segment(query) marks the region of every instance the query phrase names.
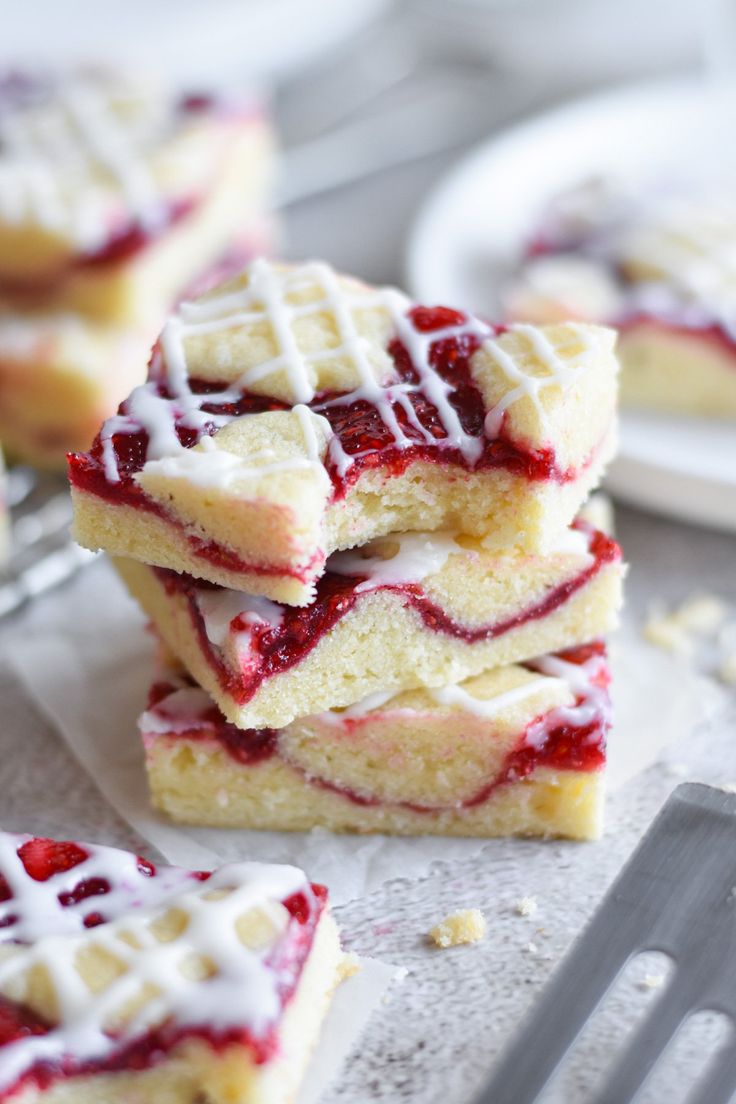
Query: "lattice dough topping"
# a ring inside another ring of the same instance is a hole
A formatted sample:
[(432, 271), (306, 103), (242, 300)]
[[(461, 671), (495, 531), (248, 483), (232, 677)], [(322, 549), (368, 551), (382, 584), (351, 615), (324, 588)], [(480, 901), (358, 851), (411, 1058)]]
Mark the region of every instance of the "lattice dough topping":
[(207, 877), (175, 868), (157, 868), (131, 854), (107, 847), (59, 843), (2, 833), (0, 837), (0, 994), (29, 1008), (51, 1026), (46, 1033), (26, 1036), (3, 1046), (0, 1067), (0, 1090), (14, 1083), (38, 1063), (59, 1061), (64, 1055), (79, 1063), (102, 1061), (128, 1042), (169, 1021), (183, 1032), (200, 1027), (207, 1036), (234, 1029), (257, 1040), (277, 1022), (296, 962), (286, 949), (293, 935), (292, 916), (283, 903), (299, 893), (312, 920), (317, 914), (316, 898), (303, 873), (294, 867), (249, 863), (229, 864)]
[[(204, 486), (226, 486), (233, 478), (309, 468), (322, 479), (327, 462), (342, 478), (362, 453), (348, 454), (330, 424), (331, 409), (356, 404), (372, 406), (398, 451), (420, 444), (457, 450), (471, 469), (483, 452), (484, 442), (498, 437), (506, 412), (522, 398), (533, 405), (542, 424), (547, 422), (544, 393), (553, 387), (564, 392), (577, 385), (605, 331), (569, 324), (567, 338), (557, 346), (538, 328), (520, 324), (508, 328), (522, 339), (523, 352), (513, 357), (499, 339), (499, 331), (475, 316), (445, 310), (449, 322), (441, 328), (423, 329), (416, 306), (396, 288), (371, 288), (337, 275), (328, 265), (317, 261), (287, 268), (259, 259), (235, 282), (179, 309), (164, 328), (148, 382), (132, 393), (122, 414), (108, 421), (100, 434), (106, 478), (114, 484), (120, 477), (114, 437), (146, 432), (144, 473), (185, 478)], [(464, 425), (455, 401), (458, 390), (436, 369), (432, 352), (448, 342), (485, 351), (501, 370), (509, 386), (500, 400), (487, 411), (481, 431), (470, 432)], [(267, 446), (245, 457), (216, 446), (216, 433), (241, 417), (232, 410), (246, 394), (268, 397), (297, 416), (304, 447), (285, 457)], [(397, 340), (409, 356), (411, 371), (400, 376), (387, 350)], [(428, 425), (418, 414), (418, 402), (432, 405), (441, 426)], [(192, 379), (208, 382), (205, 390), (189, 386)], [(403, 427), (396, 413), (400, 410), (407, 416)]]

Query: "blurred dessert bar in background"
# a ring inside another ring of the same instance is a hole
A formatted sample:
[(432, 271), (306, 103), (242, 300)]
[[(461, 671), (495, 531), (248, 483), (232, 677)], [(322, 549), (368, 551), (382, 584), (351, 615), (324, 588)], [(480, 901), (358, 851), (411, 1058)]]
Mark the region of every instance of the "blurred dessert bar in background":
[(595, 180), (564, 192), (551, 201), (531, 239), (525, 259), (505, 290), (505, 303), (509, 318), (549, 323), (555, 320), (573, 318), (610, 324), (618, 328), (622, 400), (628, 406), (715, 417), (736, 418), (736, 206), (732, 197), (671, 193), (636, 194), (605, 180)]
[(98, 425), (144, 375), (148, 351), (171, 305), (189, 288), (206, 286), (208, 269), (216, 280), (270, 246), (271, 230), (267, 210), (274, 142), (267, 116), (250, 98), (235, 101), (204, 95), (182, 95), (167, 88), (95, 70), (45, 78), (10, 76), (0, 82), (0, 433), (12, 454), (44, 466), (62, 466), (65, 452), (88, 446)]

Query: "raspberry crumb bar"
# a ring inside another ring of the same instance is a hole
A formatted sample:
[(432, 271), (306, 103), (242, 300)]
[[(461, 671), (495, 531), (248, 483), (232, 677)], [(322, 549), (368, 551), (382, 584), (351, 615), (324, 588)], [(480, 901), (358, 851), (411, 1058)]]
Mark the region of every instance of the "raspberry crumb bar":
[(552, 200), (523, 265), (506, 293), (509, 317), (545, 322), (569, 317), (607, 323), (618, 327), (622, 400), (624, 405), (716, 417), (736, 418), (736, 317), (734, 313), (733, 255), (736, 244), (736, 207), (731, 196), (635, 195), (600, 180), (571, 189)]
[(395, 289), (376, 289), (338, 275), (323, 263), (280, 267), (258, 260), (232, 281), (179, 309), (165, 327), (151, 361), (148, 382), (134, 391), (100, 432), (90, 452), (70, 456), (76, 537), (82, 544), (289, 604), (308, 604), (329, 555), (396, 531), (451, 529), (481, 537), (488, 547), (543, 551), (551, 547), (597, 481), (614, 447), (616, 378), (613, 331), (581, 324), (495, 328), (475, 317), (450, 308), (417, 306)]
[(129, 853), (107, 847), (0, 833), (0, 1101), (16, 1104), (194, 1104), (285, 1104), (292, 1101), (342, 967), (339, 939), (323, 887), (310, 885), (302, 872), (293, 867), (244, 863), (230, 864), (210, 874), (154, 865)]
[(163, 314), (200, 271), (214, 262), (233, 238), (263, 207), (264, 192), (271, 172), (271, 135), (267, 119), (251, 102), (231, 103), (214, 96), (183, 96), (153, 82), (145, 83), (99, 70), (40, 77), (12, 75), (0, 80), (0, 302), (13, 309), (66, 310), (111, 323), (158, 323)]
[(621, 598), (622, 564), (620, 549), (613, 540), (580, 521), (559, 539), (557, 549), (545, 556), (490, 552), (476, 540), (445, 533), (406, 534), (379, 540), (355, 552), (333, 554), (318, 585), (315, 599), (307, 607), (290, 607), (128, 560), (116, 560), (117, 569), (169, 648), (213, 698), (227, 719), (242, 728), (281, 727), (298, 717), (348, 705), (376, 691), (442, 685), (502, 664), (516, 662), (598, 637), (614, 627)]
[(272, 162), (270, 130), (266, 117), (250, 100), (234, 104), (215, 97), (189, 97), (99, 70), (32, 78), (16, 75), (0, 79), (0, 437), (13, 457), (44, 467), (66, 467), (66, 452), (89, 448), (102, 421), (114, 414), (121, 400), (145, 379), (145, 366), (163, 319), (182, 295), (199, 293), (242, 268), (247, 260), (269, 248), (271, 227), (264, 214)]
[(609, 673), (604, 644), (596, 642), (525, 664), (490, 670), (456, 685), (398, 693), (375, 694), (351, 707), (297, 720), (283, 729), (242, 730), (225, 721), (206, 693), (186, 677), (170, 676), (152, 687), (149, 707), (140, 720), (153, 803), (174, 819), (189, 824), (304, 831), (318, 825), (337, 831), (491, 837), (510, 834), (594, 838), (600, 833), (606, 734), (610, 723)]

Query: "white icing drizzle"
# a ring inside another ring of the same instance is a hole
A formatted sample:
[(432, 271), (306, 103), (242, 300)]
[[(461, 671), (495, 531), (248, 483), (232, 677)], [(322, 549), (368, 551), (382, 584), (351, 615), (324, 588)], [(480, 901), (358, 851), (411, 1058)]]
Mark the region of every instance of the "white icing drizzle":
[[(386, 691), (376, 691), (369, 694), (359, 701), (343, 709), (334, 709), (325, 711), (316, 717), (320, 722), (332, 726), (340, 726), (344, 721), (362, 719), (375, 712), (380, 710), (389, 703), (398, 695), (399, 691), (394, 689)], [(413, 712), (410, 710), (401, 710), (401, 712)], [(398, 712), (392, 708), (391, 712)]]
[[(329, 407), (363, 401), (374, 405), (399, 450), (413, 445), (398, 423), (394, 408), (399, 403), (426, 444), (457, 448), (472, 465), (482, 453), (483, 441), (466, 433), (449, 398), (453, 389), (430, 364), (431, 346), (438, 341), (472, 335), (485, 339), (492, 331), (490, 326), (471, 316), (463, 323), (426, 334), (417, 330), (408, 314), (413, 304), (405, 295), (392, 287), (352, 292), (326, 263), (314, 262), (282, 269), (261, 258), (248, 267), (248, 285), (236, 291), (181, 305), (163, 329), (161, 340), (166, 382), (173, 399), (159, 398), (155, 379), (140, 387), (128, 402), (128, 415), (108, 420), (102, 432), (105, 472), (111, 483), (119, 479), (111, 439), (114, 434), (146, 430), (151, 441), (145, 469), (192, 479), (196, 468), (206, 463), (199, 449), (189, 461), (174, 431), (175, 418), (199, 432), (209, 423), (219, 429), (233, 418), (204, 413), (200, 406), (232, 403), (254, 385), (278, 373), (285, 373), (304, 433), (307, 463), (323, 465), (323, 457), (311, 418)], [(195, 395), (188, 386), (186, 339), (266, 321), (279, 349), (276, 356), (244, 372), (239, 379), (221, 392)], [(405, 345), (420, 381), (416, 384), (395, 379), (376, 380), (376, 369), (369, 359), (370, 340), (359, 333), (353, 312), (380, 309), (389, 314), (394, 335)], [(315, 399), (319, 383), (318, 364), (333, 361), (339, 356), (349, 359), (361, 383), (350, 392), (317, 404), (310, 419), (306, 405)], [(310, 352), (301, 351), (293, 329), (295, 320), (328, 313), (338, 330), (338, 344)], [(446, 436), (438, 441), (418, 420), (408, 396), (422, 390), (438, 410)], [(339, 440), (329, 430), (327, 452), (342, 476), (357, 458), (346, 453)], [(290, 293), (317, 287), (323, 294), (304, 303), (289, 302)], [(226, 469), (212, 464), (206, 478), (209, 486), (227, 478)], [(295, 457), (282, 461), (271, 470), (282, 471), (303, 466), (305, 461)], [(247, 469), (253, 458), (240, 458), (240, 470)], [(155, 463), (166, 458), (166, 467)]]
[[(486, 699), (477, 697), (469, 692), (463, 684), (450, 684), (435, 688), (423, 687), (422, 692), (428, 695), (436, 704), (445, 706), (486, 719), (491, 719), (503, 711), (533, 696), (560, 679), (545, 677), (531, 680), (519, 686)], [(400, 713), (411, 714), (419, 711), (408, 707), (391, 707), (390, 703), (404, 691), (391, 690), (373, 692), (346, 709), (325, 711), (318, 716), (319, 721), (333, 727), (338, 726), (345, 721), (362, 719), (375, 712), (379, 712), (387, 705), (392, 714)]]
[[(1, 930), (2, 940), (24, 940), (16, 953), (0, 960), (0, 992), (33, 968), (42, 967), (51, 979), (59, 1010), (55, 1026), (45, 1035), (29, 1036), (2, 1047), (0, 1091), (9, 1087), (38, 1061), (56, 1062), (67, 1054), (80, 1062), (106, 1059), (122, 1045), (171, 1018), (178, 1027), (217, 1031), (243, 1027), (258, 1039), (280, 1018), (279, 974), (266, 961), (275, 948), (273, 940), (257, 951), (242, 944), (236, 924), (251, 908), (262, 907), (274, 918), (274, 941), (288, 939), (279, 903), (298, 891), (313, 899), (305, 875), (295, 867), (247, 863), (230, 864), (215, 872), (207, 882), (196, 881), (188, 872), (164, 867), (151, 879), (138, 872), (135, 856), (110, 848), (84, 846), (91, 856), (81, 865), (38, 883), (27, 875), (15, 851), (28, 837), (0, 835), (0, 867), (13, 891), (13, 900), (0, 904), (1, 915), (20, 914), (18, 924)], [(123, 972), (105, 988), (93, 994), (77, 969), (77, 954), (93, 946), (112, 955), (123, 965)], [(106, 877), (112, 892), (63, 909), (57, 895), (72, 889), (87, 877)], [(183, 931), (169, 942), (159, 942), (151, 926), (171, 909), (182, 910), (188, 919)], [(114, 1016), (145, 987), (151, 987), (151, 996), (113, 1038), (105, 1031)], [(195, 981), (184, 970), (193, 956), (210, 964), (210, 977)], [(106, 916), (108, 922), (85, 931), (81, 915), (97, 908)]]
[(462, 685), (452, 685), (427, 690), (427, 692), (438, 704), (457, 707), (463, 711), (471, 713), (484, 719), (491, 719), (504, 710), (513, 707), (538, 693), (552, 683), (563, 681), (559, 679), (537, 678), (487, 699), (477, 697), (464, 689)]
[[(582, 664), (572, 663), (556, 655), (549, 655), (530, 662), (526, 665), (546, 676), (564, 680), (577, 700), (574, 705), (557, 707), (548, 717), (540, 719), (537, 725), (531, 726), (527, 733), (526, 741), (530, 746), (537, 747), (543, 745), (551, 728), (561, 724), (567, 724), (576, 727), (583, 727), (597, 720), (605, 727), (610, 722), (611, 706), (608, 691), (595, 680), (608, 668), (605, 655), (593, 654)], [(598, 743), (600, 737), (600, 731), (593, 731), (590, 741)]]
[(574, 353), (572, 342), (556, 348), (543, 330), (530, 324), (518, 323), (508, 327), (511, 332), (523, 335), (531, 347), (535, 360), (545, 368), (545, 374), (539, 375), (528, 372), (508, 351), (497, 338), (489, 338), (483, 345), (504, 372), (511, 386), (501, 399), (488, 412), (485, 419), (485, 431), (488, 438), (494, 439), (500, 435), (505, 414), (518, 400), (527, 399), (533, 403), (542, 426), (547, 427), (548, 421), (542, 398), (543, 391), (554, 387), (565, 392), (574, 387), (589, 364), (591, 351), (600, 338), (598, 333), (583, 325), (570, 322), (567, 326), (576, 346)]
[(441, 532), (401, 533), (384, 539), (380, 543), (398, 546), (395, 554), (388, 559), (380, 555), (370, 555), (371, 544), (358, 551), (335, 552), (327, 561), (327, 570), (340, 575), (351, 576), (367, 575), (366, 579), (355, 587), (356, 593), (366, 592), (380, 587), (420, 582), (442, 570), (449, 556), (463, 551), (452, 533)]
[[(608, 664), (605, 656), (595, 654), (582, 665), (569, 662), (551, 654), (523, 665), (544, 677), (525, 682), (521, 685), (487, 699), (477, 697), (466, 689), (468, 682), (421, 689), (436, 703), (467, 712), (485, 719), (491, 719), (503, 711), (535, 695), (552, 684), (565, 685), (576, 700), (574, 705), (554, 707), (527, 730), (526, 743), (537, 748), (543, 745), (551, 729), (562, 723), (582, 727), (597, 719), (604, 725), (610, 719), (610, 701), (606, 690), (596, 684), (595, 679)], [(386, 707), (393, 712), (417, 712), (405, 706), (392, 711), (391, 702), (405, 691), (375, 691), (347, 709), (326, 711), (317, 718), (324, 724), (337, 727), (346, 720), (361, 719)], [(596, 732), (592, 739), (600, 738)]]
[(185, 683), (176, 687), (162, 699), (141, 714), (138, 721), (138, 726), (145, 739), (145, 735), (178, 734), (196, 729), (206, 723), (208, 713), (212, 713), (213, 701), (206, 692), (197, 686), (192, 686)]
[(162, 216), (162, 197), (154, 181), (146, 154), (161, 124), (154, 113), (145, 127), (136, 111), (119, 113), (112, 104), (122, 89), (93, 74), (76, 74), (47, 89), (46, 94), (24, 103), (22, 95), (17, 103), (12, 94), (0, 101), (0, 218), (11, 223), (20, 223), (30, 217), (49, 230), (68, 232), (79, 248), (91, 250), (107, 242), (110, 230), (109, 200), (99, 190), (100, 179), (110, 178), (127, 214), (148, 230), (153, 229)]
[[(572, 526), (565, 529), (555, 541), (549, 554), (568, 554), (586, 557), (588, 561), (594, 558), (590, 551), (592, 532), (589, 528), (577, 528)], [(581, 569), (585, 566), (581, 563)]]
[(267, 625), (273, 629), (277, 629), (283, 621), (283, 606), (263, 597), (250, 595), (225, 588), (215, 589), (196, 589), (195, 601), (203, 622), (208, 639), (217, 646), (221, 646), (225, 643), (233, 621), (237, 618), (249, 625)]

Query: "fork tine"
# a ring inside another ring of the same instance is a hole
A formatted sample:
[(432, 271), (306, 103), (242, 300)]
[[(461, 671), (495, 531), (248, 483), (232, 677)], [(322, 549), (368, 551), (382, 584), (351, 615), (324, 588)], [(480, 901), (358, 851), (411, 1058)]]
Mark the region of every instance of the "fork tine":
[(729, 1104), (736, 1092), (736, 1048), (732, 1030), (731, 1037), (718, 1053), (705, 1076), (697, 1086), (695, 1092), (688, 1097), (687, 1104)]
[(617, 1061), (600, 1094), (595, 1097), (595, 1104), (623, 1104), (632, 1100), (643, 1085), (664, 1051), (693, 1006), (693, 991), (692, 978), (687, 975), (678, 973), (660, 998), (648, 1013)]
[(579, 940), (573, 953), (576, 970), (559, 970), (549, 984), (522, 1033), (502, 1057), (491, 1081), (476, 1099), (473, 1104), (528, 1104), (536, 1099), (577, 1037), (582, 1028), (604, 997), (630, 956), (635, 943), (637, 928), (633, 913), (611, 932), (606, 913), (600, 913)]

